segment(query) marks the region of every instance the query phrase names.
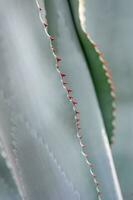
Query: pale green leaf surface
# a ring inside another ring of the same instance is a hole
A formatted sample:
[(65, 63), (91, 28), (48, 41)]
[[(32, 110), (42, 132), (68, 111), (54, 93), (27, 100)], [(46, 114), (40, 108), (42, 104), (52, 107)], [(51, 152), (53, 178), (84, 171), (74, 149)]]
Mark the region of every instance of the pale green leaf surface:
[(117, 0), (119, 1), (111, 0), (100, 0), (102, 1), (97, 0), (89, 1), (86, 0), (85, 3), (86, 28), (90, 33), (93, 38), (100, 47), (104, 53), (109, 63), (112, 70), (113, 76), (116, 86), (116, 91), (118, 99), (117, 103), (117, 107), (116, 134), (115, 143), (113, 147), (113, 154), (117, 172), (119, 178), (124, 200), (133, 200), (133, 175), (132, 171), (133, 167), (133, 149), (132, 145), (133, 137), (133, 128), (132, 124), (133, 120), (133, 92), (132, 88), (133, 82), (133, 39), (132, 41), (133, 29), (132, 23), (133, 19), (133, 14), (132, 10), (133, 6), (133, 0)]
[(0, 155), (0, 200), (19, 200), (21, 199), (18, 192), (15, 184), (10, 172), (8, 167), (6, 166), (5, 161)]
[(73, 111), (60, 82), (60, 79), (55, 69), (55, 64), (53, 56), (49, 47), (49, 42), (38, 17), (38, 10), (35, 1), (28, 1), (15, 0), (11, 1), (2, 1), (0, 9), (0, 24), (1, 28), (0, 33), (0, 60), (1, 60), (0, 75), (0, 133), (7, 157), (8, 162), (12, 165), (11, 170), (16, 181), (20, 192), (24, 199), (29, 200), (40, 200), (44, 199), (48, 200), (65, 200), (94, 199), (96, 195), (90, 180), (91, 180), (88, 172), (88, 168), (84, 163), (78, 141), (76, 137), (76, 131)]
[(133, 99), (133, 90), (129, 87), (133, 85), (133, 58), (132, 60), (133, 42), (132, 38), (133, 32), (133, 25), (132, 27), (133, 14), (132, 10), (133, 6), (133, 0), (117, 0), (119, 1), (111, 0), (100, 0), (102, 1), (96, 0), (91, 1), (87, 0), (84, 0), (85, 4), (86, 28), (92, 37), (96, 42), (102, 51), (103, 51), (112, 71), (114, 81), (115, 81), (118, 100), (124, 101), (128, 101)]
[[(50, 34), (56, 38), (54, 43), (53, 43), (57, 51), (57, 55), (59, 55), (62, 59), (60, 70), (67, 74), (66, 81), (67, 79), (71, 88), (72, 86), (74, 96), (77, 100), (81, 116), (81, 126), (83, 134), (83, 140), (86, 145), (87, 143), (87, 152), (95, 167), (95, 171), (98, 178), (103, 196), (103, 199), (111, 199), (113, 200), (118, 199), (122, 199), (121, 194), (114, 167), (110, 150), (108, 141), (106, 136), (103, 122), (97, 100), (94, 88), (90, 74), (87, 68), (87, 64), (84, 57), (76, 32), (74, 28), (69, 7), (67, 1), (55, 0), (46, 0), (45, 3), (47, 13), (48, 27)], [(89, 187), (88, 188), (88, 192), (90, 192)]]

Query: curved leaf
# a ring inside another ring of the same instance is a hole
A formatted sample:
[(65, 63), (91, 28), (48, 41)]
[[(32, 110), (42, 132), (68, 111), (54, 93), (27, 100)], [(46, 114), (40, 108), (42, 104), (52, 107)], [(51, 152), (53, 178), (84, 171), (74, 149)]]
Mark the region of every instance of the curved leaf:
[[(57, 62), (57, 68), (66, 75), (66, 82), (70, 83), (66, 86), (73, 90), (72, 95), (76, 99), (78, 103), (77, 107), (79, 108), (80, 114), (80, 118), (81, 128), (83, 136), (83, 142), (86, 146), (86, 152), (89, 156), (89, 159), (94, 163), (94, 167), (103, 197), (103, 199), (122, 199), (117, 180), (113, 164), (108, 142), (105, 133), (104, 127), (95, 92), (93, 85), (82, 50), (78, 39), (77, 34), (74, 28), (72, 19), (68, 4), (66, 1), (58, 0), (45, 0), (46, 9), (47, 13), (48, 27), (48, 31), (52, 37), (56, 39), (52, 41), (53, 46), (52, 48), (56, 47), (54, 51), (62, 60), (59, 66)], [(110, 182), (110, 186), (109, 188), (106, 181)]]
[(90, 177), (88, 174), (88, 168), (84, 163), (78, 141), (76, 137), (76, 130), (74, 120), (74, 115), (73, 111), (60, 82), (60, 78), (55, 69), (55, 62), (49, 46), (49, 40), (42, 27), (38, 15), (38, 10), (35, 1), (8, 0), (1, 2), (0, 11), (0, 24), (1, 28), (0, 33), (0, 58), (1, 62), (0, 73), (0, 133), (7, 156), (8, 161), (12, 167), (12, 171), (23, 199), (30, 200), (44, 199), (57, 200), (77, 200), (82, 199), (87, 200), (88, 198), (95, 199), (96, 194)]
[(104, 59), (102, 54), (98, 49), (95, 43), (94, 42), (86, 32), (82, 24), (79, 13), (79, 8), (80, 10), (79, 4), (80, 0), (73, 1), (69, 0), (69, 4), (71, 11), (72, 16), (77, 33), (83, 51), (88, 65), (89, 70), (91, 74), (95, 88), (101, 111), (104, 121), (109, 141), (112, 145), (114, 138), (114, 129), (115, 123), (114, 125), (115, 113), (115, 97), (114, 86), (112, 80), (112, 76), (110, 71), (105, 60)]
[(113, 75), (115, 81), (117, 92), (117, 106), (116, 135), (115, 143), (112, 149), (114, 160), (116, 166), (116, 170), (118, 175), (124, 199), (128, 200), (132, 200), (133, 198), (132, 188), (133, 184), (133, 177), (132, 173), (133, 165), (133, 150), (132, 146), (133, 136), (133, 130), (132, 126), (133, 116), (133, 91), (130, 86), (133, 85), (133, 58), (132, 60), (133, 44), (132, 38), (133, 32), (133, 28), (132, 24), (133, 14), (132, 10), (133, 6), (133, 0), (120, 0), (116, 2), (115, 0), (111, 0), (107, 1), (103, 0), (94, 0), (92, 1), (85, 1), (85, 6), (86, 10), (85, 14), (86, 18), (86, 29), (90, 32), (94, 39), (100, 46), (105, 53), (105, 55), (110, 64)]

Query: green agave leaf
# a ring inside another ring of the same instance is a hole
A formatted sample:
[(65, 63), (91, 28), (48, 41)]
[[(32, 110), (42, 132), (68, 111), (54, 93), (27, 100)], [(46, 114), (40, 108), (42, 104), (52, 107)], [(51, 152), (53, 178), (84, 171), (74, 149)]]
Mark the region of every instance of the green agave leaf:
[[(102, 191), (103, 199), (122, 199), (117, 180), (113, 163), (109, 146), (106, 136), (104, 127), (102, 119), (94, 89), (90, 74), (87, 68), (87, 64), (81, 47), (73, 23), (71, 15), (69, 6), (67, 1), (55, 0), (45, 0), (45, 4), (47, 13), (48, 27), (48, 31), (52, 37), (56, 39), (52, 43), (56, 50), (56, 54), (62, 59), (58, 68), (58, 63), (57, 61), (57, 69), (59, 68), (61, 72), (67, 75), (66, 78), (66, 83), (68, 80), (69, 87), (73, 89), (73, 95), (76, 99), (78, 103), (78, 107), (80, 111), (80, 119), (83, 136), (83, 143), (86, 144), (86, 151), (89, 156), (89, 159), (94, 163), (96, 175), (99, 182), (101, 191)], [(108, 180), (111, 184), (107, 185)], [(46, 21), (44, 18), (45, 25), (46, 27)]]
[[(96, 199), (96, 194), (95, 189), (91, 178), (88, 172), (88, 166), (86, 166), (82, 156), (80, 146), (76, 136), (76, 131), (74, 117), (74, 113), (60, 82), (60, 78), (55, 69), (55, 61), (53, 56), (49, 47), (49, 40), (42, 27), (38, 15), (38, 10), (35, 1), (8, 0), (1, 2), (0, 10), (0, 24), (1, 28), (0, 33), (0, 60), (1, 60), (0, 75), (0, 134), (11, 170), (20, 192), (22, 199), (34, 200), (41, 199), (59, 200)], [(111, 179), (116, 178), (108, 145), (95, 152), (92, 152), (102, 156), (102, 152), (103, 148), (108, 148), (107, 156), (105, 150), (105, 155), (100, 162), (105, 161), (105, 166), (109, 165), (108, 169)], [(115, 198), (117, 195), (115, 191), (120, 189), (112, 186), (113, 190), (112, 194)]]
[(133, 130), (132, 126), (133, 116), (133, 91), (130, 86), (133, 85), (133, 58), (132, 60), (133, 44), (132, 38), (133, 32), (133, 28), (132, 24), (133, 14), (132, 10), (133, 6), (133, 0), (126, 0), (128, 1), (120, 0), (119, 1), (111, 0), (107, 1), (103, 0), (95, 0), (91, 1), (85, 1), (85, 7), (86, 25), (86, 29), (90, 32), (94, 39), (100, 46), (105, 53), (105, 55), (110, 64), (113, 75), (115, 81), (117, 92), (117, 109), (116, 132), (116, 136), (115, 143), (112, 149), (117, 172), (119, 178), (124, 200), (132, 200), (133, 198), (132, 188), (133, 184), (133, 177), (132, 173), (133, 165), (133, 150), (132, 146), (133, 136)]
[[(104, 121), (109, 141), (112, 145), (114, 138), (114, 133), (115, 105), (115, 97), (114, 86), (112, 80), (112, 76), (110, 71), (105, 60), (104, 59), (102, 54), (99, 50), (94, 42), (86, 32), (85, 29), (82, 24), (82, 21), (81, 16), (82, 18), (84, 17), (79, 15), (79, 11), (80, 7), (78, 6), (84, 1), (77, 0), (75, 1), (71, 0), (73, 1), (68, 1), (69, 3), (70, 8), (72, 17), (74, 22), (74, 24), (80, 43), (85, 56), (88, 67), (92, 77), (96, 92), (99, 104)], [(89, 1), (88, 4), (89, 6)], [(81, 8), (84, 9), (86, 8)]]
[(121, 101), (130, 101), (133, 97), (133, 92), (130, 87), (132, 84), (133, 71), (132, 70), (133, 61), (132, 57), (133, 45), (132, 39), (133, 32), (133, 28), (131, 25), (133, 16), (132, 11), (133, 4), (132, 0), (126, 0), (128, 1), (120, 0), (117, 1), (113, 0), (106, 1), (104, 0), (95, 0), (91, 1), (84, 1), (85, 5), (85, 10), (84, 14), (86, 19), (86, 28), (87, 32), (89, 31), (93, 38), (100, 47), (105, 54), (105, 56), (109, 62), (111, 69), (113, 73), (113, 78), (115, 82), (116, 86), (118, 102)]

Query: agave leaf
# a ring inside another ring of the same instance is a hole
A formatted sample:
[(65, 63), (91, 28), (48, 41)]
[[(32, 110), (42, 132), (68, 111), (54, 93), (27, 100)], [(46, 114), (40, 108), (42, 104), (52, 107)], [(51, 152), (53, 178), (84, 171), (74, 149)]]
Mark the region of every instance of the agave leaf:
[[(50, 34), (56, 38), (53, 42), (53, 46), (55, 46), (56, 54), (60, 56), (62, 60), (59, 69), (66, 74), (67, 74), (66, 78), (68, 81), (69, 85), (73, 90), (73, 95), (77, 100), (80, 112), (81, 122), (81, 126), (83, 134), (84, 142), (87, 146), (86, 150), (89, 155), (91, 160), (95, 167), (95, 171), (100, 184), (102, 193), (103, 195), (103, 199), (122, 199), (120, 192), (115, 172), (111, 155), (105, 132), (104, 126), (98, 104), (95, 92), (89, 71), (88, 72), (86, 61), (84, 57), (84, 51), (83, 53), (78, 39), (77, 34), (74, 28), (69, 6), (67, 2), (58, 0), (54, 1), (53, 0), (49, 1), (46, 0), (45, 2), (47, 14), (48, 26), (48, 30)], [(110, 188), (105, 182), (110, 179)], [(104, 173), (106, 170), (106, 174)]]
[(133, 30), (132, 22), (133, 16), (132, 8), (133, 6), (133, 1), (131, 0), (123, 1), (125, 0), (119, 1), (111, 0), (107, 1), (103, 0), (95, 0), (91, 1), (85, 1), (85, 8), (86, 24), (87, 24), (86, 28), (97, 42), (105, 53), (105, 55), (110, 64), (110, 65), (116, 85), (117, 91), (117, 109), (116, 132), (117, 132), (114, 146), (113, 147), (113, 154), (117, 172), (119, 178), (124, 200), (132, 200), (133, 198), (132, 188), (133, 184), (133, 177), (132, 173), (133, 165), (133, 150), (132, 146), (133, 134), (132, 122), (133, 118), (133, 91), (130, 86), (133, 85), (133, 58), (132, 60), (133, 44), (132, 40)]
[(113, 73), (113, 77), (116, 84), (117, 93), (118, 101), (130, 101), (133, 97), (133, 92), (130, 87), (132, 84), (132, 80), (133, 74), (132, 67), (133, 63), (132, 59), (133, 43), (131, 39), (133, 32), (133, 28), (131, 25), (133, 16), (132, 11), (133, 4), (132, 0), (123, 1), (107, 0), (109, 1), (102, 0), (100, 1), (96, 0), (91, 1), (85, 1), (85, 10), (84, 14), (86, 18), (86, 28), (87, 32), (89, 31), (93, 38), (98, 44), (104, 53), (106, 57), (110, 64), (111, 69)]
[(76, 131), (73, 111), (60, 82), (60, 78), (55, 69), (55, 62), (49, 46), (49, 40), (42, 27), (38, 15), (38, 10), (35, 1), (8, 0), (1, 2), (0, 11), (0, 24), (1, 28), (0, 33), (1, 42), (0, 47), (0, 58), (1, 62), (0, 73), (0, 135), (7, 155), (7, 159), (10, 164), (12, 173), (17, 184), (21, 195), (23, 199), (30, 200), (44, 199), (57, 200), (95, 199), (96, 196), (95, 189), (88, 173), (88, 168), (85, 164), (81, 155), (81, 151), (80, 146), (76, 137)]
[(113, 148), (113, 154), (116, 167), (116, 168), (120, 182), (121, 187), (123, 196), (124, 199), (128, 200), (132, 200), (133, 198), (132, 188), (133, 182), (133, 177), (132, 173), (133, 165), (133, 153), (132, 155), (133, 150), (131, 142), (132, 142), (133, 136), (132, 122), (133, 118), (133, 106), (132, 102), (123, 102), (119, 101), (117, 115), (117, 131), (118, 133), (116, 139), (116, 143)]
[(18, 193), (15, 192), (17, 191), (12, 190), (12, 185), (11, 187), (6, 183), (4, 179), (0, 178), (0, 199), (3, 200), (20, 200), (21, 199), (18, 194)]
[(0, 199), (3, 200), (19, 200), (21, 199), (18, 192), (15, 184), (13, 179), (12, 178), (10, 171), (6, 164), (4, 159), (2, 159), (4, 158), (0, 156)]
[(91, 74), (95, 88), (99, 104), (104, 121), (109, 141), (112, 145), (114, 137), (114, 121), (115, 101), (115, 96), (114, 85), (112, 81), (112, 77), (111, 72), (107, 65), (106, 61), (104, 59), (102, 54), (99, 50), (94, 42), (86, 32), (85, 29), (82, 24), (82, 20), (79, 14), (79, 4), (83, 1), (76, 0), (69, 1), (68, 0), (71, 11), (72, 16), (77, 34), (79, 38), (80, 43), (86, 59), (87, 65), (88, 63), (88, 68)]

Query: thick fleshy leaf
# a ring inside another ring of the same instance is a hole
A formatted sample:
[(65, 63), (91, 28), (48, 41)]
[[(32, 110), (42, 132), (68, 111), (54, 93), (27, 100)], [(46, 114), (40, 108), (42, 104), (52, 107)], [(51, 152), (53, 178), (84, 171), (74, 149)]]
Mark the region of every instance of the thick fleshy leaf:
[(81, 20), (82, 15), (80, 16), (79, 14), (80, 4), (78, 3), (83, 1), (75, 0), (68, 0), (71, 11), (72, 16), (74, 23), (75, 28), (77, 32), (78, 37), (88, 65), (89, 70), (91, 74), (92, 78), (95, 88), (99, 104), (104, 121), (108, 138), (110, 143), (113, 143), (114, 129), (114, 121), (115, 115), (114, 117), (115, 105), (115, 96), (114, 85), (113, 85), (111, 72), (107, 65), (106, 61), (104, 59), (102, 54), (99, 50), (94, 42), (86, 32), (82, 24), (82, 18)]
[(15, 184), (9, 169), (6, 164), (4, 159), (2, 159), (4, 158), (0, 156), (0, 199), (3, 200), (19, 200), (21, 199), (17, 190), (17, 188)]
[(133, 33), (133, 26), (131, 26), (133, 17), (132, 9), (133, 5), (133, 0), (118, 0), (117, 2), (114, 0), (100, 0), (102, 1), (97, 0), (89, 1), (85, 0), (85, 10), (84, 14), (86, 18), (86, 29), (91, 35), (98, 45), (102, 50), (105, 54), (108, 61), (113, 74), (113, 78), (115, 82), (118, 101), (130, 101), (133, 97), (133, 92), (130, 87), (132, 85), (133, 69), (132, 71), (133, 61), (132, 57), (133, 45), (132, 37)]
[[(35, 1), (8, 0), (1, 2), (0, 11), (0, 39), (0, 58), (1, 62), (0, 73), (0, 133), (7, 157), (7, 159), (11, 166), (11, 170), (19, 189), (21, 195), (24, 199), (33, 200), (41, 199), (62, 200), (96, 199), (95, 189), (88, 171), (88, 166), (86, 166), (81, 154), (80, 146), (76, 136), (76, 132), (73, 109), (67, 99), (61, 84), (60, 79), (55, 69), (55, 63), (54, 58), (49, 47), (49, 40), (42, 27), (38, 15), (38, 10)], [(107, 156), (105, 151), (105, 155), (100, 162), (104, 162), (109, 161), (104, 165), (109, 165), (107, 172), (115, 174), (114, 169), (110, 167), (110, 161), (112, 165), (112, 159), (108, 161), (108, 153), (111, 158), (110, 152), (107, 144)], [(94, 153), (102, 155), (102, 147), (100, 151)], [(112, 185), (114, 196), (116, 196), (115, 189)]]
[[(103, 195), (103, 199), (122, 199), (117, 180), (113, 163), (110, 151), (108, 142), (106, 136), (104, 126), (101, 115), (92, 81), (89, 71), (88, 72), (86, 61), (78, 38), (75, 29), (71, 15), (69, 6), (67, 1), (55, 0), (45, 0), (45, 4), (47, 13), (48, 27), (48, 31), (55, 39), (52, 43), (56, 50), (56, 54), (62, 59), (59, 69), (66, 75), (66, 80), (69, 84), (69, 87), (73, 90), (72, 94), (77, 101), (80, 112), (81, 127), (83, 136), (83, 141), (86, 146), (86, 151), (89, 156), (89, 158), (94, 164), (94, 169), (96, 173), (98, 181), (99, 181), (101, 190)], [(110, 185), (106, 184), (109, 180)], [(90, 191), (89, 188), (88, 186), (88, 191)]]
[(94, 40), (98, 43), (100, 47), (105, 53), (105, 55), (110, 64), (116, 86), (118, 99), (117, 102), (117, 107), (116, 134), (115, 143), (113, 147), (113, 154), (120, 183), (124, 199), (128, 200), (132, 200), (133, 198), (132, 188), (133, 184), (133, 177), (132, 173), (133, 165), (133, 150), (132, 146), (133, 136), (133, 130), (132, 126), (133, 116), (133, 91), (131, 86), (133, 85), (133, 61), (132, 57), (133, 47), (133, 39), (132, 41), (133, 29), (132, 22), (133, 18), (133, 14), (132, 10), (133, 6), (133, 0), (117, 0), (119, 1), (111, 0), (100, 0), (94, 0), (92, 1), (85, 1), (86, 28), (92, 35)]

